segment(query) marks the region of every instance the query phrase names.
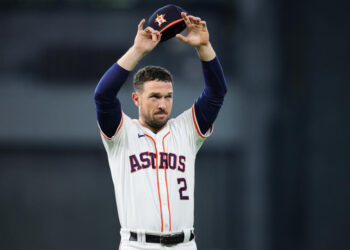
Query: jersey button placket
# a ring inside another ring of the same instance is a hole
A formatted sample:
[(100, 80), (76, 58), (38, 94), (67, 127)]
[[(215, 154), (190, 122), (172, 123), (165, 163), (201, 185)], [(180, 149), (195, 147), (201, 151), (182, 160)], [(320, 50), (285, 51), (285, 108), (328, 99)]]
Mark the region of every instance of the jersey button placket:
[[(159, 179), (161, 198), (162, 202), (161, 206), (162, 206), (163, 215), (164, 231), (169, 231), (169, 217), (167, 199), (167, 193), (165, 179), (165, 175), (164, 168), (159, 168), (158, 175), (159, 175)], [(157, 138), (156, 143), (157, 141), (157, 149), (159, 153), (158, 158), (158, 166), (160, 167), (161, 160), (160, 157), (160, 152), (163, 152), (162, 143), (162, 138)]]

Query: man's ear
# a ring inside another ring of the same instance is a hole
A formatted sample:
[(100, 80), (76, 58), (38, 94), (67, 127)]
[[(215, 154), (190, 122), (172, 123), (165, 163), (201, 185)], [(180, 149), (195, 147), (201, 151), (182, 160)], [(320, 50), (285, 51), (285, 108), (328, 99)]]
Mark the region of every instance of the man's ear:
[(139, 107), (140, 104), (139, 95), (137, 92), (133, 92), (132, 94), (132, 98), (136, 106)]

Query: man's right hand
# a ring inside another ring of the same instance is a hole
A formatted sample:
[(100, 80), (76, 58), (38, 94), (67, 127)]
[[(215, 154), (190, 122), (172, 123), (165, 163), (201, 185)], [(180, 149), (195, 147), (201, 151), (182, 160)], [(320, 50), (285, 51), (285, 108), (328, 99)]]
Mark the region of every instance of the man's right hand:
[(142, 19), (139, 24), (138, 26), (138, 30), (135, 38), (133, 47), (139, 52), (140, 52), (144, 55), (148, 53), (154, 49), (160, 41), (161, 37), (161, 33), (160, 32), (155, 30), (151, 27), (147, 27), (146, 29), (142, 29), (146, 19)]
[(161, 37), (161, 32), (157, 31), (150, 27), (143, 29), (143, 26), (145, 22), (145, 19), (142, 19), (138, 26), (137, 34), (136, 35), (133, 46), (119, 59), (117, 63), (123, 68), (129, 71), (132, 71), (140, 59), (145, 55), (154, 49), (160, 41)]

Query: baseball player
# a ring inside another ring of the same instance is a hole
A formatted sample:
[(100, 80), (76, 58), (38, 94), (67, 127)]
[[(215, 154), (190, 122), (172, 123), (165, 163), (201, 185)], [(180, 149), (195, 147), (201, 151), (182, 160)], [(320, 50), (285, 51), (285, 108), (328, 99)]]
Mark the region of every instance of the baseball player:
[(95, 90), (95, 99), (98, 123), (103, 143), (107, 153), (115, 190), (119, 219), (121, 226), (121, 238), (120, 249), (124, 250), (145, 249), (151, 250), (162, 249), (197, 249), (194, 237), (194, 198), (195, 158), (198, 151), (205, 140), (212, 132), (212, 126), (222, 105), (226, 90), (226, 83), (220, 63), (210, 43), (206, 22), (197, 17), (186, 14), (182, 11), (181, 15), (186, 25), (187, 35), (176, 34), (179, 40), (195, 48), (201, 61), (205, 80), (204, 91), (190, 108), (175, 118), (169, 120), (173, 103), (173, 82), (171, 74), (163, 67), (148, 66), (141, 69), (134, 75), (134, 90), (132, 98), (139, 111), (139, 119), (131, 119), (127, 114), (123, 113), (117, 95), (120, 89), (130, 73), (141, 58), (153, 50), (161, 40), (161, 33), (149, 26), (143, 29), (145, 18), (139, 24), (134, 43), (130, 48), (102, 77)]

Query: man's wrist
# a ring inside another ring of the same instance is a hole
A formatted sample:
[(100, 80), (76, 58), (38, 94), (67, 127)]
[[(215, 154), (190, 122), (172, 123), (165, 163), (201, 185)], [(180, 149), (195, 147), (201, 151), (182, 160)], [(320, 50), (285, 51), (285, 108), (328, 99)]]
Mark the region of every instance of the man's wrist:
[(197, 51), (199, 56), (202, 61), (209, 61), (213, 60), (216, 56), (216, 54), (209, 41), (207, 44), (201, 45), (197, 47), (196, 48)]
[(145, 53), (133, 46), (129, 48), (129, 49), (117, 62), (120, 66), (129, 71), (132, 71), (136, 65), (142, 58), (145, 54)]
[(141, 59), (141, 58), (147, 54), (147, 52), (146, 51), (142, 49), (137, 46), (133, 45), (130, 49), (130, 50), (135, 57), (136, 55), (136, 57)]

